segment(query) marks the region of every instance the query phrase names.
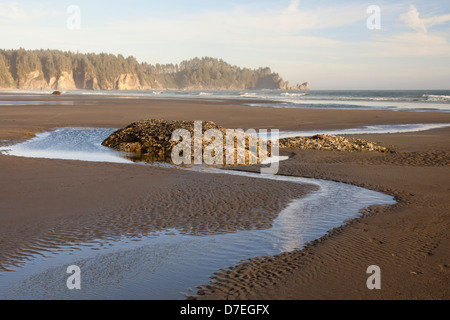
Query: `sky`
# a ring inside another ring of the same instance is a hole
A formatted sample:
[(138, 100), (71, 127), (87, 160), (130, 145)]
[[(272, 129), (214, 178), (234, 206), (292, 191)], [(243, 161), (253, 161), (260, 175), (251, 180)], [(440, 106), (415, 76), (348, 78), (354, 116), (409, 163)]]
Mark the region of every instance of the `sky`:
[(362, 89), (450, 89), (450, 0), (386, 1), (285, 0), (280, 1), (212, 0), (169, 0), (165, 1), (123, 0), (98, 1), (94, 0), (24, 1), (0, 1), (0, 49), (56, 49), (81, 53), (100, 52), (135, 56), (140, 62), (157, 63), (176, 63), (196, 57), (209, 57), (220, 58), (233, 65), (252, 68), (269, 67), (292, 85), (308, 81), (312, 89), (323, 90)]

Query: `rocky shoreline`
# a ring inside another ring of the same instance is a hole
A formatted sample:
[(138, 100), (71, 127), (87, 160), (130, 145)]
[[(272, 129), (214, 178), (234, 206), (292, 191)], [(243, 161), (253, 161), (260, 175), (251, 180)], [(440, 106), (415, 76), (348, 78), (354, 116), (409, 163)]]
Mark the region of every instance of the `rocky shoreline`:
[[(192, 164), (195, 159), (195, 146), (201, 146), (203, 155), (207, 152), (213, 156), (223, 157), (223, 164), (259, 164), (271, 156), (271, 142), (260, 139), (240, 131), (234, 131), (236, 138), (233, 147), (234, 161), (227, 161), (227, 144), (226, 139), (227, 129), (211, 121), (201, 121), (202, 136), (196, 136), (195, 131), (195, 121), (183, 121), (152, 119), (135, 122), (111, 134), (102, 144), (112, 149), (131, 154), (130, 158), (151, 162), (160, 161), (171, 162), (172, 151), (181, 141), (172, 139), (172, 134), (178, 129), (183, 129), (189, 132), (191, 139), (190, 147)], [(351, 139), (340, 136), (326, 135), (317, 135), (310, 138), (301, 137), (279, 139), (279, 148), (284, 149), (289, 148), (302, 150), (307, 149), (352, 152), (364, 151), (369, 152), (392, 152), (387, 148), (374, 143), (359, 139)], [(221, 134), (222, 142), (203, 138), (204, 133), (212, 129)], [(245, 141), (245, 153), (239, 155), (236, 151), (239, 141)], [(210, 146), (217, 141), (220, 149), (215, 149)], [(267, 146), (267, 150), (261, 150), (262, 154), (258, 154), (261, 145)], [(259, 147), (251, 148), (252, 144)]]
[[(233, 144), (233, 159), (227, 159), (227, 129), (218, 125), (211, 121), (180, 121), (170, 120), (152, 119), (150, 120), (144, 120), (133, 123), (126, 127), (118, 130), (111, 134), (102, 144), (115, 150), (134, 154), (136, 159), (151, 162), (158, 161), (171, 162), (172, 153), (177, 146), (186, 141), (179, 139), (172, 139), (173, 133), (177, 130), (181, 129), (190, 134), (190, 145), (187, 146), (191, 152), (191, 163), (194, 163), (196, 156), (195, 151), (196, 147), (201, 146), (202, 151), (202, 155), (209, 154), (211, 158), (218, 157), (216, 164), (260, 164), (270, 156), (270, 151), (264, 150), (258, 155), (259, 148), (254, 149), (250, 146), (259, 146), (260, 140), (254, 136), (238, 131), (233, 130), (236, 137)], [(212, 129), (218, 134), (217, 141), (214, 135), (211, 139), (204, 138), (205, 133)], [(238, 145), (239, 141), (245, 141), (244, 152), (240, 154), (235, 151)], [(201, 123), (201, 135), (195, 134), (196, 122), (199, 127)]]

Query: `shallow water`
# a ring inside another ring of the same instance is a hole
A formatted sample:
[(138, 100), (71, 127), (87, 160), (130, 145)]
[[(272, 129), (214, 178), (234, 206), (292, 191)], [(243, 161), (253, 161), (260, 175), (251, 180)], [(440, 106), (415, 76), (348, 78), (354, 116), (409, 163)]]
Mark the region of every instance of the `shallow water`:
[(0, 152), (13, 156), (18, 156), (34, 158), (59, 159), (101, 162), (132, 163), (132, 161), (125, 158), (121, 153), (100, 145), (104, 141), (103, 137), (107, 137), (116, 130), (109, 128), (59, 128), (54, 131), (50, 132), (39, 133), (33, 138), (22, 143), (17, 144), (1, 148)]
[[(337, 135), (353, 135), (376, 134), (402, 133), (417, 132), (430, 130), (435, 129), (450, 127), (450, 124), (446, 123), (431, 123), (427, 124), (407, 124), (385, 125), (378, 125), (364, 126), (355, 128), (343, 129), (328, 129), (304, 131), (280, 131), (279, 134), (280, 139), (287, 138), (292, 138), (301, 136), (304, 137), (309, 137), (320, 134)], [(267, 135), (260, 134), (259, 137), (267, 139), (268, 135), (270, 138), (270, 133)]]
[[(0, 275), (0, 299), (181, 299), (188, 295), (194, 295), (197, 286), (208, 283), (214, 272), (253, 257), (273, 255), (302, 248), (308, 242), (323, 236), (329, 230), (341, 225), (347, 220), (358, 216), (361, 209), (374, 204), (395, 204), (394, 199), (390, 196), (351, 185), (329, 181), (294, 177), (268, 175), (203, 167), (189, 169), (213, 174), (228, 174), (260, 179), (268, 179), (315, 185), (320, 189), (292, 202), (279, 214), (271, 229), (242, 231), (231, 233), (199, 236), (182, 234), (174, 228), (133, 238), (124, 235), (120, 240), (99, 239), (89, 243), (72, 242), (49, 252), (45, 252)], [(111, 133), (113, 129), (73, 128), (62, 128), (50, 133), (45, 133), (19, 145), (6, 147), (9, 155), (58, 158), (68, 159), (68, 155), (74, 155), (74, 160), (129, 162), (118, 154), (101, 148), (100, 143)], [(81, 267), (81, 290), (68, 290), (66, 284), (68, 276), (66, 269), (70, 264)]]
[(16, 100), (12, 101), (0, 101), (0, 106), (30, 106), (51, 105), (59, 105), (57, 106), (64, 105), (75, 105), (76, 103), (72, 101), (19, 101)]

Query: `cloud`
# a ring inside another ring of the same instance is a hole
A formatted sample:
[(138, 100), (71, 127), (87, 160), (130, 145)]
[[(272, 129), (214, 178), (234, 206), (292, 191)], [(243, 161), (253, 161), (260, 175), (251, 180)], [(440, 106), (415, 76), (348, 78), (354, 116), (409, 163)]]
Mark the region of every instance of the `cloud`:
[[(420, 11), (414, 6), (404, 8), (403, 4), (383, 4), (383, 29), (378, 31), (367, 30), (365, 22), (367, 18), (367, 3), (355, 2), (321, 5), (316, 2), (293, 0), (283, 6), (261, 6), (242, 4), (229, 7), (209, 6), (187, 11), (147, 11), (146, 15), (130, 16), (126, 13), (117, 13), (121, 6), (112, 7), (112, 15), (103, 14), (93, 15), (93, 5), (82, 6), (83, 13), (80, 30), (68, 30), (66, 26), (67, 13), (64, 6), (37, 4), (27, 6), (13, 2), (0, 3), (0, 37), (4, 47), (49, 48), (85, 52), (105, 52), (135, 56), (140, 61), (167, 63), (174, 63), (197, 56), (214, 56), (236, 65), (252, 67), (269, 66), (290, 82), (314, 81), (317, 87), (322, 82), (322, 88), (333, 88), (333, 83), (346, 76), (346, 85), (351, 83), (363, 86), (369, 71), (383, 78), (383, 73), (391, 67), (406, 78), (408, 69), (404, 64), (414, 60), (414, 68), (432, 76), (436, 69), (430, 69), (430, 65), (442, 60), (439, 70), (449, 70), (450, 66), (446, 60), (450, 55), (450, 39), (447, 31), (432, 27), (450, 22), (450, 14), (439, 15), (435, 13), (422, 16), (426, 6)], [(50, 11), (51, 7), (59, 9), (60, 13)], [(59, 14), (54, 20), (47, 17)]]
[(12, 20), (17, 21), (24, 21), (29, 17), (20, 5), (16, 3), (0, 3), (0, 21)]
[(381, 57), (417, 57), (421, 58), (430, 57), (450, 57), (450, 44), (445, 35), (437, 33), (421, 32), (409, 32), (396, 34), (386, 37), (377, 37), (368, 43), (366, 55), (380, 58)]
[[(353, 25), (366, 20), (365, 7), (358, 4), (331, 6), (315, 8), (307, 5), (303, 6), (299, 0), (295, 0), (283, 8), (279, 8), (259, 11), (252, 10), (244, 6), (239, 6), (227, 11), (213, 10), (199, 12), (192, 14), (179, 14), (168, 17), (150, 17), (144, 20), (129, 20), (115, 21), (114, 25), (99, 26), (99, 28), (116, 35), (127, 34), (137, 39), (142, 38), (142, 32), (149, 35), (145, 38), (160, 41), (179, 41), (185, 43), (203, 43), (225, 45), (239, 45), (246, 46), (253, 45), (270, 46), (272, 42), (279, 44), (284, 41), (290, 46), (294, 45), (303, 46), (313, 43), (334, 43), (339, 40), (323, 36), (323, 32), (329, 29)], [(313, 37), (309, 31), (318, 31)], [(302, 41), (291, 42), (296, 37)]]
[(49, 8), (37, 7), (31, 8), (15, 2), (6, 2), (4, 3), (0, 3), (0, 21), (3, 25), (8, 24), (15, 24), (19, 23), (22, 24), (31, 23), (39, 19), (51, 17), (55, 17), (61, 15), (61, 13), (53, 8)]
[(418, 9), (414, 5), (410, 5), (410, 9), (407, 13), (400, 15), (400, 20), (404, 22), (406, 26), (407, 26), (421, 33), (427, 33), (429, 28), (433, 26), (441, 24), (445, 24), (446, 22), (450, 21), (450, 14), (443, 15), (439, 16), (435, 16), (427, 18), (421, 18)]
[(290, 4), (287, 10), (287, 11), (292, 12), (293, 12), (297, 11), (300, 1), (301, 0), (293, 0)]
[(431, 27), (435, 25), (444, 24), (450, 21), (450, 14), (446, 14), (446, 15), (437, 16), (424, 19), (425, 24), (427, 27)]
[[(96, 20), (89, 20), (89, 28), (83, 19), (80, 31), (70, 33), (69, 37), (64, 34), (66, 13), (61, 11), (58, 19), (46, 19), (45, 16), (51, 14), (46, 8), (38, 5), (30, 7), (11, 2), (0, 4), (0, 25), (14, 27), (14, 33), (27, 34), (33, 43), (42, 34), (50, 32), (58, 39), (73, 41), (73, 47), (89, 47), (96, 50), (90, 43), (96, 43), (96, 47), (107, 46), (113, 43), (119, 43), (130, 48), (138, 46), (141, 52), (142, 44), (165, 44), (169, 42), (181, 44), (187, 47), (214, 46), (264, 49), (277, 45), (287, 48), (300, 47), (304, 50), (316, 47), (336, 46), (340, 40), (322, 35), (322, 31), (339, 27), (347, 26), (366, 20), (365, 6), (351, 4), (321, 7), (316, 7), (298, 0), (293, 0), (284, 7), (277, 7), (270, 9), (256, 10), (250, 6), (240, 5), (228, 10), (213, 9), (187, 13), (180, 12), (165, 16), (158, 15), (148, 16), (144, 19), (132, 19), (126, 16), (108, 21), (102, 17)], [(10, 38), (10, 42), (16, 41), (12, 35), (6, 32), (7, 28), (3, 28), (4, 36)], [(26, 40), (22, 35), (21, 42), (25, 45)], [(308, 34), (314, 30), (319, 31), (314, 35)], [(53, 45), (57, 45), (57, 41), (53, 39)]]

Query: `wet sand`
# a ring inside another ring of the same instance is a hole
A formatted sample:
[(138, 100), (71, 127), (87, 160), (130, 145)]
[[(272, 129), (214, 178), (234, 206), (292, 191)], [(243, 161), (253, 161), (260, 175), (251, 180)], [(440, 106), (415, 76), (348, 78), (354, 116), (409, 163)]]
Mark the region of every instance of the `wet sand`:
[[(360, 153), (347, 153), (307, 150), (285, 150), (297, 154), (280, 166), (280, 174), (329, 179), (353, 184), (394, 195), (399, 204), (393, 206), (370, 208), (364, 217), (335, 230), (303, 250), (270, 258), (257, 258), (221, 273), (219, 278), (197, 298), (218, 299), (449, 299), (450, 287), (449, 191), (450, 187), (449, 156), (450, 128), (417, 133), (361, 136), (394, 148), (394, 154)], [(136, 234), (168, 227), (176, 227), (188, 233), (223, 232), (249, 228), (267, 228), (289, 200), (310, 191), (308, 187), (276, 182), (260, 183), (248, 178), (225, 176), (218, 181), (205, 174), (120, 164), (17, 158), (0, 155), (0, 227), (1, 265), (6, 269), (29, 257), (36, 248), (53, 247), (55, 243), (80, 239), (85, 240), (127, 233)], [(0, 140), (22, 139), (53, 128), (70, 126), (121, 127), (142, 119), (157, 118), (180, 120), (211, 120), (225, 127), (238, 128), (301, 130), (344, 128), (375, 124), (450, 123), (450, 114), (425, 112), (357, 111), (259, 108), (244, 106), (238, 101), (112, 99), (74, 96), (25, 96), (20, 100), (43, 101), (63, 100), (74, 105), (0, 106)], [(382, 290), (367, 290), (367, 266), (379, 265), (382, 272)], [(9, 95), (1, 101), (18, 99)]]
[[(450, 123), (450, 113), (350, 110), (301, 109), (254, 107), (242, 105), (246, 103), (257, 102), (253, 100), (218, 100), (188, 99), (168, 100), (158, 99), (110, 98), (95, 96), (66, 95), (60, 96), (33, 95), (20, 96), (20, 101), (34, 103), (52, 103), (47, 105), (13, 106), (1, 105), (0, 122), (1, 126), (0, 139), (10, 139), (30, 136), (35, 132), (45, 131), (57, 127), (77, 126), (92, 127), (112, 127), (117, 128), (125, 126), (135, 121), (154, 118), (172, 120), (209, 120), (228, 128), (278, 129), (283, 130), (343, 129), (356, 127), (364, 125), (427, 123)], [(0, 96), (0, 101), (18, 101), (17, 97), (4, 94)], [(58, 106), (53, 103), (70, 103)]]
[[(208, 287), (204, 287), (200, 299), (394, 299), (450, 299), (450, 236), (448, 231), (450, 226), (450, 149), (450, 129), (440, 129), (417, 133), (375, 135), (361, 135), (362, 138), (392, 146), (397, 152), (393, 154), (325, 152), (312, 150), (296, 151), (295, 157), (283, 163), (280, 174), (328, 179), (352, 184), (393, 195), (398, 203), (394, 206), (369, 208), (360, 219), (356, 219), (342, 227), (331, 230), (329, 234), (307, 245), (304, 250), (271, 258), (257, 258), (236, 267), (222, 271)], [(381, 269), (381, 290), (368, 290), (366, 286), (366, 268), (377, 264)]]

